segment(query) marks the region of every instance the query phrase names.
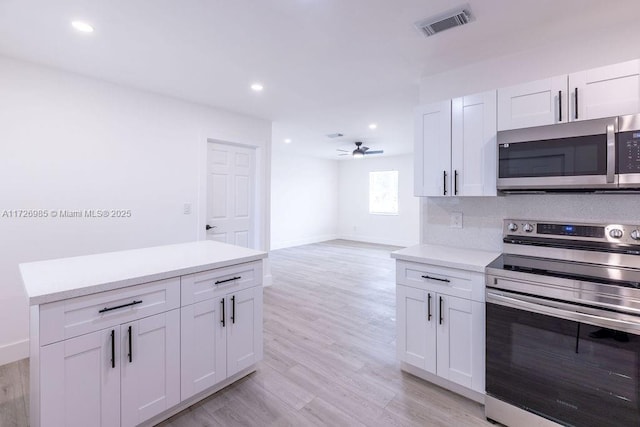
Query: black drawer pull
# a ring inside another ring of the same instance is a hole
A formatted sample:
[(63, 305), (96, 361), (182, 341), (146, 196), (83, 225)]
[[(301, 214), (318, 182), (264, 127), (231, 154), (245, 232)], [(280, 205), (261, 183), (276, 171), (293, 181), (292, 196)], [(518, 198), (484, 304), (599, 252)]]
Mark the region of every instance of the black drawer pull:
[(233, 324), (235, 324), (235, 295), (231, 297), (232, 305), (232, 310), (231, 319)]
[(129, 326), (128, 329), (128, 344), (129, 350), (128, 355), (129, 363), (132, 363), (132, 326)]
[(103, 313), (105, 312), (114, 310), (130, 306), (136, 305), (142, 303), (142, 300), (136, 301), (134, 299), (134, 301), (130, 303), (117, 306), (108, 308), (109, 307), (105, 307), (104, 309), (99, 310), (99, 313)]
[(110, 335), (111, 339), (111, 362), (112, 368), (115, 368), (115, 330), (112, 330)]
[(222, 311), (221, 315), (222, 313), (221, 319), (222, 327), (225, 327), (225, 300), (223, 297), (221, 300)]
[(421, 277), (425, 279), (435, 280), (438, 281), (445, 282), (449, 283), (450, 281), (449, 279), (445, 279), (433, 277), (426, 275), (422, 275)]
[(241, 276), (237, 276), (232, 278), (223, 280), (219, 280), (214, 283), (216, 285), (223, 283), (224, 283), (236, 280), (241, 279)]

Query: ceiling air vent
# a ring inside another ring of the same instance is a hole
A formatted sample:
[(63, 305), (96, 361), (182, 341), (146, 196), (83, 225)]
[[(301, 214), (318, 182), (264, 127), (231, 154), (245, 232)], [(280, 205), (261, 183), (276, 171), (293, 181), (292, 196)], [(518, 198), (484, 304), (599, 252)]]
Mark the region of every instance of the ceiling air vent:
[(333, 134), (328, 134), (327, 137), (330, 138), (338, 138), (344, 136), (342, 133), (331, 133)]
[(459, 8), (419, 21), (414, 24), (417, 29), (426, 37), (431, 36), (448, 29), (466, 24), (472, 21), (472, 17), (470, 12), (470, 8), (467, 6), (465, 7)]

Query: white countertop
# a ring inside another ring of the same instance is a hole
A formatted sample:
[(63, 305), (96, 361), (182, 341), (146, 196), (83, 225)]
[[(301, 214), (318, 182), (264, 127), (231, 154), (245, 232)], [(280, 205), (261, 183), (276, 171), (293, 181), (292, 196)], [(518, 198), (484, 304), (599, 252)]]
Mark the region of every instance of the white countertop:
[(501, 254), (498, 252), (459, 248), (437, 245), (423, 244), (402, 249), (391, 253), (391, 257), (402, 260), (422, 263), (435, 264), (446, 267), (454, 268), (484, 273), (485, 267)]
[(213, 241), (195, 242), (67, 258), (19, 264), (24, 286), (31, 306), (149, 282), (266, 258), (267, 254), (263, 252)]

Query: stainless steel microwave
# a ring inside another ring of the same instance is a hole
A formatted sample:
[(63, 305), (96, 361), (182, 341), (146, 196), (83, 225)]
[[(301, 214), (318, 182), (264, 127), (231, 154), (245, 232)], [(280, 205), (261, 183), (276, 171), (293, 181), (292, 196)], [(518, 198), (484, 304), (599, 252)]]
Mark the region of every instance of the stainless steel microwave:
[(640, 114), (503, 131), (497, 133), (498, 153), (497, 188), (501, 191), (579, 191), (640, 190)]

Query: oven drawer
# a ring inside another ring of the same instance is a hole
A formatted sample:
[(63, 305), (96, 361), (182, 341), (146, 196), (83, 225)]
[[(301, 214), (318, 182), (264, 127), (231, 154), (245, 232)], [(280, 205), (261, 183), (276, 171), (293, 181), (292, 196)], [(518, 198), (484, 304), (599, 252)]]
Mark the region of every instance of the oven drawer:
[(255, 262), (245, 263), (183, 276), (181, 279), (181, 284), (182, 306), (210, 299), (231, 292), (235, 292), (262, 284), (262, 261), (253, 261)]
[(180, 307), (180, 280), (178, 277), (84, 296), (40, 305), (40, 342), (41, 346), (95, 331), (174, 309)]
[(398, 260), (396, 266), (397, 283), (404, 285), (426, 290), (432, 290), (440, 293), (481, 302), (484, 302), (485, 295), (484, 274), (480, 273), (446, 267), (430, 264), (417, 263)]

